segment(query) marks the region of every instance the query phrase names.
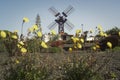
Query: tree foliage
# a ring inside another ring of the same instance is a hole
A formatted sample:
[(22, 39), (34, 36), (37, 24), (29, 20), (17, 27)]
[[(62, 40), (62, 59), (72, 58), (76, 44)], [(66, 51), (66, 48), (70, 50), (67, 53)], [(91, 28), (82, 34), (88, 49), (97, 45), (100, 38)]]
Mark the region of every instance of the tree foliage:
[(107, 34), (112, 34), (110, 35), (118, 34), (118, 33), (120, 30), (120, 28), (119, 28), (115, 26), (115, 27), (106, 31)]

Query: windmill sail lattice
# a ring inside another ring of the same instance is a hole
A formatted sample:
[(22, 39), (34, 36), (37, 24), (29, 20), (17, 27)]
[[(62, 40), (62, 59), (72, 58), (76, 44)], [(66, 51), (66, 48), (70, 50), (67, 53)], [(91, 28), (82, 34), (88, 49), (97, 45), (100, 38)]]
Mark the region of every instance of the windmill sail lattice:
[(54, 29), (58, 24), (58, 33), (62, 33), (60, 32), (64, 33), (64, 27), (66, 27), (66, 29), (71, 30), (72, 30), (74, 26), (71, 22), (66, 19), (68, 16), (69, 15), (74, 11), (74, 8), (70, 5), (69, 7), (68, 5), (68, 9), (67, 7), (62, 13), (62, 17), (60, 13), (61, 12), (59, 12), (53, 7), (49, 8), (49, 11), (56, 17), (58, 18), (56, 19), (55, 20), (55, 21), (51, 23), (48, 27), (50, 29)]

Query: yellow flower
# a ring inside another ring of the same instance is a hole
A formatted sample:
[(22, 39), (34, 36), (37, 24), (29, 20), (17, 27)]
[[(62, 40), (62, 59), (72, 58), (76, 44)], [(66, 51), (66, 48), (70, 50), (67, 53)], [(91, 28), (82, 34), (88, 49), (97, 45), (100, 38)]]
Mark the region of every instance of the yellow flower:
[(38, 32), (37, 33), (38, 37), (42, 37), (42, 33), (40, 31)]
[(14, 33), (18, 33), (18, 30), (14, 30)]
[(104, 35), (105, 37), (109, 37), (108, 36), (105, 32)]
[(17, 44), (18, 49), (19, 48), (21, 48), (23, 47), (19, 44)]
[(45, 42), (44, 43), (42, 40), (41, 45), (43, 48), (48, 48), (48, 47)]
[(80, 39), (81, 43), (84, 43), (84, 39), (82, 38)]
[(76, 37), (76, 39), (75, 37), (76, 41), (79, 41), (79, 38)]
[(101, 47), (98, 45), (94, 46), (98, 49)]
[(73, 42), (76, 43), (77, 42), (76, 38), (73, 38)]
[(120, 35), (120, 30), (118, 33), (119, 37)]
[(94, 45), (93, 50), (96, 50), (96, 47)]
[(77, 48), (75, 44), (74, 46), (75, 50)]
[(69, 52), (72, 52), (72, 48), (69, 48)]
[(38, 30), (38, 26), (36, 24), (34, 25), (33, 26), (33, 30), (36, 30), (34, 31)]
[(19, 38), (15, 35), (12, 35), (13, 40), (14, 39), (15, 39)]
[(91, 28), (90, 33), (93, 33), (93, 30)]
[(32, 28), (28, 28), (29, 33), (30, 32), (33, 32), (33, 28), (31, 27)]
[(6, 33), (3, 31), (1, 31), (0, 34), (2, 38), (6, 38)]
[(24, 17), (23, 20), (23, 22), (29, 22), (29, 19), (26, 17)]
[(77, 47), (81, 49), (82, 47), (83, 46), (79, 43), (77, 43)]
[(82, 32), (80, 31), (82, 30), (78, 29), (76, 30), (76, 34), (78, 34)]
[(26, 53), (27, 51), (27, 49), (25, 48), (21, 48), (21, 52), (23, 53)]
[(104, 34), (101, 30), (99, 34), (101, 37), (104, 37)]
[(56, 35), (56, 32), (53, 30), (51, 30), (51, 34), (54, 35)]
[(20, 41), (19, 43), (20, 45), (24, 45), (23, 41)]
[(102, 27), (103, 26), (99, 25), (97, 26), (98, 30), (102, 31)]
[(112, 48), (112, 43), (111, 42), (107, 42), (107, 46), (110, 48)]
[(72, 41), (75, 43), (76, 43), (76, 39), (73, 37), (71, 37)]
[(18, 64), (20, 63), (19, 60), (14, 61)]
[(79, 42), (79, 38), (73, 37), (70, 38), (74, 41), (72, 42), (76, 43), (78, 40)]

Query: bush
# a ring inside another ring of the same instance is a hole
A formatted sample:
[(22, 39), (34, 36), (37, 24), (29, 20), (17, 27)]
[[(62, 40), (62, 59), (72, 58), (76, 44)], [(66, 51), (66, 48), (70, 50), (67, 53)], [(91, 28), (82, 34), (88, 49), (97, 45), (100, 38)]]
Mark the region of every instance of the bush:
[(63, 80), (102, 80), (100, 75), (96, 72), (94, 71), (95, 65), (96, 60), (93, 59), (92, 61), (87, 59), (91, 58), (89, 57), (85, 58), (86, 59), (83, 58), (78, 61), (74, 60), (72, 61), (74, 62), (70, 63), (64, 65), (65, 69), (64, 67), (64, 72), (65, 78), (64, 76)]
[(62, 50), (58, 47), (50, 47), (49, 50), (50, 53), (60, 53), (61, 51)]
[(31, 55), (26, 55), (28, 56), (16, 57), (11, 58), (7, 64), (7, 67), (5, 68), (4, 75), (4, 79), (7, 80), (46, 80), (46, 79), (49, 75), (50, 73), (49, 72), (44, 65), (38, 62), (40, 60), (36, 60), (40, 58), (37, 58), (37, 54), (36, 56), (32, 55)]
[(6, 45), (4, 45), (2, 40), (0, 40), (0, 52), (5, 52), (6, 51), (5, 46)]
[(118, 46), (114, 48), (113, 51), (120, 51), (120, 46)]
[(28, 53), (29, 52), (31, 53), (40, 52), (40, 47), (41, 49), (40, 42), (41, 40), (34, 38), (32, 39), (27, 39), (26, 41)]
[[(49, 55), (49, 53), (43, 54), (33, 53), (35, 54), (30, 53), (32, 54), (27, 54), (23, 56), (15, 57), (9, 57), (9, 58), (4, 65), (5, 70), (4, 71), (4, 79), (7, 80), (104, 80), (103, 77), (99, 71), (103, 69), (105, 64), (100, 64), (96, 63), (97, 61), (97, 57), (94, 55), (93, 54), (81, 56), (81, 54), (72, 53), (70, 54), (55, 54)], [(108, 63), (108, 60), (104, 60), (107, 61), (104, 63)]]
[(16, 33), (11, 32), (7, 30), (4, 30), (5, 34), (6, 32), (6, 37), (4, 38), (0, 37), (0, 44), (2, 41), (2, 45), (0, 47), (2, 47), (3, 51), (7, 51), (9, 54), (9, 56), (13, 56), (17, 53), (18, 53), (17, 45), (18, 41), (18, 39), (13, 39), (12, 37), (14, 34), (17, 38), (18, 36), (18, 34)]

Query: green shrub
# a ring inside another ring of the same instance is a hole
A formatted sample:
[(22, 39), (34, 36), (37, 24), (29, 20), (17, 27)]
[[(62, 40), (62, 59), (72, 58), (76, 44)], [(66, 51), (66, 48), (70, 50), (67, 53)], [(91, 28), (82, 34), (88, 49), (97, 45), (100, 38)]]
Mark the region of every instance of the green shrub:
[(0, 43), (2, 43), (1, 48), (2, 46), (3, 52), (4, 50), (8, 52), (10, 56), (14, 56), (18, 51), (17, 47), (18, 39), (13, 39), (12, 36), (14, 35), (18, 37), (18, 34), (16, 33), (11, 32), (7, 30), (4, 30), (4, 31), (6, 34), (6, 38), (4, 38), (0, 37)]
[(60, 53), (61, 51), (62, 50), (58, 47), (50, 47), (49, 50), (50, 53)]
[(89, 57), (88, 57), (84, 59), (82, 58), (81, 60), (77, 61), (75, 60), (76, 58), (73, 60), (73, 62), (65, 64), (64, 67), (64, 72), (65, 78), (64, 76), (63, 80), (102, 80), (100, 75), (96, 72), (95, 73), (93, 67), (95, 64), (95, 60), (90, 61), (89, 59), (88, 61)]
[(0, 52), (6, 52), (5, 46), (2, 40), (0, 38)]
[(38, 56), (30, 55), (25, 56), (12, 58), (11, 58), (7, 64), (7, 66), (4, 72), (4, 79), (7, 80), (47, 80), (45, 79), (49, 76), (49, 72), (44, 65), (39, 63), (37, 59), (40, 59), (36, 57)]
[(116, 46), (118, 47), (113, 48), (113, 51), (120, 51), (120, 46)]
[(32, 53), (36, 52), (40, 52), (40, 48), (41, 48), (40, 44), (40, 40), (35, 38), (31, 39), (27, 39), (26, 41), (27, 47), (28, 52)]

